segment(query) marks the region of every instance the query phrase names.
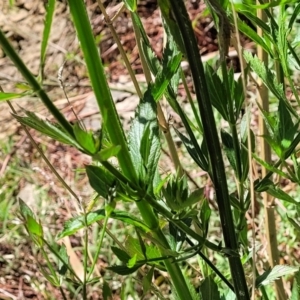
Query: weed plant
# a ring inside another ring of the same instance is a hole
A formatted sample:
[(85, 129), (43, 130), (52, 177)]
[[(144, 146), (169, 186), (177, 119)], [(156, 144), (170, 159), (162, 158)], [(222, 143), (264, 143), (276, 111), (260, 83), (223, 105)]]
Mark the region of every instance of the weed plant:
[[(165, 290), (159, 290), (154, 281), (157, 272), (166, 271), (172, 299), (251, 299), (276, 299), (273, 290), (267, 287), (275, 281), (277, 299), (299, 299), (300, 277), (296, 260), (290, 266), (279, 265), (275, 221), (277, 202), (288, 203), (290, 211), (281, 215), (281, 222), (287, 222), (296, 232), (300, 230), (298, 200), (282, 189), (281, 178), (298, 185), (300, 181), (298, 146), (300, 140), (298, 108), (300, 101), (291, 71), (300, 67), (297, 36), (293, 34), (300, 9), (300, 4), (292, 4), (293, 11), (287, 14), (285, 1), (256, 4), (252, 1), (230, 3), (229, 1), (207, 0), (207, 7), (213, 17), (218, 33), (220, 56), (217, 66), (202, 63), (190, 20), (183, 0), (158, 0), (165, 33), (165, 45), (161, 61), (155, 55), (137, 11), (137, 1), (125, 0), (118, 13), (124, 9), (128, 10), (133, 24), (137, 45), (148, 87), (142, 91), (137, 81), (113, 25), (114, 18), (109, 18), (102, 3), (97, 1), (121, 53), (140, 100), (129, 132), (124, 132), (114, 104), (83, 0), (67, 2), (102, 119), (100, 133), (89, 132), (80, 120), (72, 125), (53, 103), (43, 88), (44, 68), (47, 46), (55, 9), (55, 0), (49, 0), (46, 9), (44, 33), (41, 45), (40, 73), (38, 77), (33, 76), (1, 30), (0, 45), (32, 89), (22, 94), (2, 91), (0, 99), (6, 101), (32, 93), (38, 96), (55, 119), (55, 123), (42, 120), (33, 112), (24, 109), (23, 116), (16, 114), (9, 101), (14, 116), (25, 128), (30, 127), (60, 142), (76, 148), (93, 159), (85, 169), (91, 186), (97, 194), (90, 203), (83, 203), (58, 174), (40, 150), (42, 157), (70, 193), (70, 201), (75, 201), (81, 211), (65, 222), (63, 230), (57, 233), (56, 239), (47, 239), (42, 224), (26, 203), (26, 199), (19, 199), (21, 219), (33, 243), (45, 260), (45, 265), (40, 265), (42, 274), (61, 291), (62, 297), (66, 299), (65, 287), (83, 299), (88, 299), (89, 287), (100, 283), (99, 298), (112, 299), (112, 292), (109, 274), (115, 273), (127, 277), (138, 272), (142, 289), (142, 298), (151, 293), (161, 300), (169, 297)], [(210, 238), (211, 208), (203, 187), (191, 191), (170, 132), (170, 125), (163, 113), (160, 102), (163, 97), (180, 117), (185, 129), (185, 134), (175, 130), (198, 169), (205, 171), (213, 183), (222, 239), (217, 243)], [(265, 213), (269, 266), (264, 271), (257, 257), (255, 213), (255, 200), (261, 196), (265, 199), (262, 204)], [(195, 100), (186, 89), (193, 116), (188, 116), (177, 98), (178, 83), (186, 81), (180, 64), (183, 60), (188, 61), (196, 95)], [(82, 237), (82, 272), (78, 273), (71, 262), (71, 254), (59, 240), (80, 232)], [(176, 172), (172, 174), (160, 174), (158, 169), (162, 138), (166, 139)], [(232, 38), (241, 62), (242, 75), (236, 80), (232, 68), (226, 64), (228, 49)], [(104, 274), (97, 273), (97, 263), (103, 247), (110, 242), (111, 255), (120, 261), (107, 267)], [(242, 49), (239, 40), (239, 31), (253, 40), (266, 56), (254, 55)], [(255, 135), (250, 125), (252, 107), (259, 108), (262, 127)], [(249, 82), (256, 84), (260, 93), (258, 102), (248, 102), (246, 95)], [(123, 224), (125, 229), (116, 235), (112, 234), (108, 227), (109, 220)], [(293, 274), (291, 289), (284, 288), (280, 277)], [(227, 127), (218, 132), (214, 112), (218, 112)], [(192, 280), (191, 270), (187, 267), (190, 262), (201, 273), (200, 280)], [(129, 228), (133, 228), (135, 233), (127, 237), (125, 244), (121, 244), (119, 236), (125, 235)], [(117, 209), (119, 203), (124, 203), (123, 208), (136, 206), (138, 213)], [(119, 298), (127, 299), (127, 285), (122, 285)], [(267, 111), (270, 97), (277, 107), (274, 112)], [(243, 14), (258, 30), (257, 32), (240, 18)], [(285, 95), (288, 87), (292, 92), (294, 103)], [(259, 165), (262, 171), (260, 176), (255, 177), (255, 170)], [(227, 181), (236, 182), (229, 193)], [(252, 213), (252, 224), (247, 224), (246, 216)], [(231, 172), (225, 172), (225, 162), (230, 164)], [(273, 159), (267, 158), (267, 148)], [(263, 11), (263, 15), (257, 15), (257, 11)]]

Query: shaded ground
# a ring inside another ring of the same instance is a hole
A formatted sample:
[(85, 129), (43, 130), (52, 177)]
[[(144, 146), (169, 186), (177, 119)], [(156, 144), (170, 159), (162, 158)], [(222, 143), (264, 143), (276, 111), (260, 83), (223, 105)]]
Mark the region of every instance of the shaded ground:
[[(17, 195), (27, 199), (27, 203), (43, 214), (50, 220), (56, 220), (50, 231), (54, 233), (61, 227), (63, 221), (71, 216), (71, 208), (67, 201), (68, 197), (64, 190), (41, 160), (40, 156), (32, 146), (19, 126), (12, 117), (6, 104), (0, 104), (0, 140), (7, 142), (11, 138), (10, 149), (0, 151), (0, 177), (11, 172), (12, 180), (3, 182), (3, 190), (9, 190), (12, 201), (9, 205), (15, 205)], [(63, 1), (57, 3), (56, 14), (51, 35), (45, 69), (45, 88), (53, 100), (62, 110), (69, 120), (75, 120), (57, 80), (57, 72), (65, 61), (63, 76), (66, 89), (74, 110), (81, 118), (85, 118), (87, 126), (96, 130), (99, 125), (95, 103), (82, 61), (78, 43), (68, 13), (66, 5)], [(37, 269), (34, 253), (24, 234), (20, 237), (16, 231), (20, 231), (19, 222), (16, 216), (3, 227), (10, 230), (1, 232), (0, 257), (0, 299), (60, 299), (60, 294), (45, 281)], [(42, 1), (34, 0), (30, 1), (18, 0), (11, 9), (4, 0), (0, 5), (0, 26), (33, 74), (37, 75), (39, 71), (39, 53), (45, 8)], [(138, 101), (137, 97), (131, 92), (132, 88), (130, 81), (108, 29), (95, 3), (88, 1), (88, 9), (94, 32), (98, 39), (103, 61), (106, 66), (106, 73), (113, 89), (117, 108), (124, 121), (124, 126), (128, 128), (128, 123)], [(58, 144), (31, 131), (46, 152), (51, 163), (82, 198), (87, 201), (91, 192), (87, 186), (87, 179), (73, 170), (82, 168), (90, 160), (72, 148)], [(201, 54), (208, 55), (217, 50), (216, 32), (211, 19), (203, 15), (204, 5), (195, 1), (187, 1), (190, 16), (193, 20)], [(139, 9), (144, 25), (159, 58), (162, 52), (162, 30), (156, 1), (148, 1), (139, 1)], [(141, 66), (136, 48), (132, 26), (127, 12), (123, 12), (116, 20), (114, 24), (124, 47), (129, 55), (131, 64), (138, 75), (139, 82), (144, 82)], [(15, 83), (22, 82), (22, 77), (0, 50), (0, 84), (5, 91), (14, 91), (19, 90)], [(29, 110), (37, 111), (45, 117), (49, 117), (47, 112), (36, 98), (28, 98), (13, 102)], [(50, 203), (36, 203), (36, 198), (32, 196), (38, 181), (39, 191), (44, 192), (51, 199)], [(13, 182), (14, 171), (9, 163), (16, 158), (15, 168), (20, 170), (18, 183)], [(116, 11), (117, 1), (106, 1), (109, 14), (113, 15)], [(162, 169), (169, 170), (171, 163), (166, 159)], [(91, 293), (91, 299), (98, 299), (96, 294)], [(35, 171), (27, 173), (27, 168)], [(184, 99), (184, 91), (180, 94)], [(76, 241), (71, 242), (76, 246)], [(108, 263), (103, 261), (104, 266)]]

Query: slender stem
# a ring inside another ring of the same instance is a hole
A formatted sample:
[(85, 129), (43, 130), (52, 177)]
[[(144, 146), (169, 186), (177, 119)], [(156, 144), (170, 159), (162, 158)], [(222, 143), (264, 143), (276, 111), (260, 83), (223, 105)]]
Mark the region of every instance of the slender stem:
[(221, 223), (226, 247), (236, 253), (236, 256), (229, 256), (228, 258), (237, 299), (250, 299), (247, 285), (242, 264), (238, 252), (238, 248), (231, 209), (223, 159), (220, 146), (214, 117), (205, 77), (203, 66), (199, 56), (199, 52), (197, 44), (191, 24), (183, 0), (171, 0), (170, 3), (177, 23), (179, 27), (181, 37), (185, 46), (185, 53), (190, 65), (192, 75), (202, 121), (204, 132), (204, 136), (207, 142), (208, 151), (210, 159), (210, 163), (212, 172), (212, 180), (214, 184), (216, 193), (216, 197), (220, 213)]
[(3, 50), (6, 54), (11, 60), (26, 80), (33, 90), (39, 97), (51, 113), (61, 125), (68, 133), (72, 137), (74, 137), (73, 129), (71, 125), (60, 112), (56, 107), (42, 88), (36, 79), (26, 66), (25, 64), (10, 44), (1, 30), (0, 31), (0, 44)]

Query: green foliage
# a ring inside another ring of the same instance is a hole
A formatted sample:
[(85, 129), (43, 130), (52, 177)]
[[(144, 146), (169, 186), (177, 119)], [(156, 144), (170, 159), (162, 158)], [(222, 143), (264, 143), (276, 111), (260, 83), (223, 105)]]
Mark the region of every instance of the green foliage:
[[(81, 123), (70, 124), (51, 100), (40, 84), (43, 80), (44, 67), (55, 8), (55, 0), (49, 0), (46, 8), (45, 23), (41, 45), (40, 76), (39, 81), (34, 77), (0, 30), (0, 45), (24, 77), (28, 84), (24, 93), (0, 93), (0, 102), (35, 93), (39, 96), (56, 121), (43, 120), (34, 113), (24, 109), (25, 116), (13, 115), (19, 122), (55, 140), (73, 147), (90, 156), (93, 161), (84, 168), (90, 184), (100, 201), (89, 206), (79, 200), (80, 212), (65, 222), (62, 231), (58, 233), (57, 239), (81, 234), (83, 248), (82, 252), (84, 276), (80, 279), (72, 267), (67, 248), (48, 242), (42, 224), (23, 200), (19, 201), (21, 219), (31, 239), (45, 260), (45, 264), (39, 263), (41, 272), (50, 283), (61, 289), (64, 281), (76, 282), (82, 290), (83, 299), (87, 299), (87, 286), (100, 280), (93, 273), (99, 257), (108, 242), (105, 238), (108, 234), (113, 241), (110, 245), (111, 254), (120, 261), (117, 266), (114, 261), (106, 268), (101, 283), (103, 299), (112, 299), (112, 292), (108, 278), (113, 273), (125, 276), (138, 272), (142, 275), (143, 298), (147, 293), (154, 293), (153, 282), (155, 272), (162, 270), (168, 272), (175, 298), (188, 300), (195, 299), (249, 299), (248, 291), (252, 288), (260, 289), (265, 294), (264, 286), (269, 285), (280, 277), (296, 273), (292, 293), (292, 299), (299, 299), (299, 276), (298, 267), (288, 266), (277, 266), (256, 277), (255, 287), (249, 286), (245, 277), (250, 275), (248, 258), (252, 255), (248, 247), (246, 213), (250, 205), (251, 188), (249, 155), (270, 173), (254, 182), (254, 187), (258, 197), (260, 193), (266, 192), (277, 199), (298, 206), (298, 201), (273, 180), (272, 174), (300, 184), (300, 171), (297, 147), (300, 141), (299, 124), (299, 107), (292, 106), (286, 95), (285, 77), (299, 105), (297, 90), (293, 81), (290, 62), (299, 67), (295, 41), (290, 36), (300, 8), (298, 3), (290, 17), (285, 11), (286, 1), (275, 1), (265, 4), (257, 5), (250, 1), (244, 1), (234, 4), (236, 10), (264, 32), (263, 37), (238, 18), (238, 29), (268, 52), (271, 63), (278, 67), (274, 70), (249, 52), (243, 52), (247, 64), (244, 78), (235, 79), (233, 70), (220, 61), (221, 73), (208, 64), (203, 67), (188, 15), (183, 0), (158, 1), (166, 37), (166, 44), (160, 61), (154, 53), (140, 18), (135, 0), (124, 0), (125, 9), (129, 10), (141, 50), (139, 54), (153, 76), (153, 82), (149, 82), (137, 108), (128, 133), (124, 132), (111, 94), (85, 6), (84, 1), (69, 1), (70, 13), (102, 118), (102, 126), (100, 134), (87, 131)], [(177, 165), (175, 174), (163, 174), (159, 169), (161, 154), (161, 137), (159, 131), (157, 108), (162, 97), (166, 98), (169, 104), (181, 119), (184, 129), (175, 131), (184, 145), (190, 158), (201, 170), (206, 172), (215, 190), (218, 213), (213, 210), (202, 186), (191, 190), (187, 176)], [(250, 113), (245, 100), (243, 81), (249, 77), (250, 71), (260, 78), (276, 99), (276, 110), (270, 113), (259, 107), (269, 133), (263, 137), (269, 144), (273, 154), (279, 159), (275, 162), (266, 162), (259, 157), (254, 133), (249, 126)], [(177, 98), (177, 88), (184, 76), (181, 66), (183, 58), (189, 62), (196, 98), (190, 100), (192, 116)], [(224, 25), (234, 20), (230, 1), (207, 0), (210, 8), (218, 21), (220, 47), (222, 51), (222, 34), (226, 32)], [(194, 284), (189, 276), (189, 259), (197, 254), (200, 258), (200, 266), (205, 268), (200, 286)], [(223, 235), (218, 245), (211, 241), (213, 229), (212, 222), (219, 225)], [(300, 230), (299, 216), (290, 214), (286, 219), (296, 231)], [(257, 8), (264, 9), (269, 22), (261, 21), (256, 15)], [(216, 125), (216, 114), (227, 127), (221, 129), (220, 134)], [(109, 229), (116, 225), (124, 237), (114, 235)], [(212, 264), (211, 257), (215, 260), (221, 259), (226, 268), (219, 270), (219, 264)], [(99, 227), (102, 231), (91, 239), (90, 231)], [(278, 5), (278, 15), (276, 20), (270, 10)], [(126, 299), (125, 287), (122, 285), (121, 298)], [(0, 208), (6, 209), (7, 202), (0, 202)], [(225, 163), (229, 160), (228, 169), (233, 172), (225, 172)], [(235, 182), (229, 193), (228, 182)], [(49, 252), (57, 259), (56, 264), (50, 256)], [(93, 258), (90, 266), (89, 255)], [(233, 290), (240, 291), (235, 296)], [(246, 115), (242, 116), (245, 107)]]

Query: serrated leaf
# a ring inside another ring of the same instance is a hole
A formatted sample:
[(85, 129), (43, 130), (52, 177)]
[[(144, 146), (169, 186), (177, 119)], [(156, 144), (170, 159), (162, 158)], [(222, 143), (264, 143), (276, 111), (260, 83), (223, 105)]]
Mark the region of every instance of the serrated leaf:
[(166, 90), (172, 78), (176, 73), (180, 65), (181, 59), (182, 59), (182, 55), (181, 53), (177, 53), (171, 57), (169, 57), (167, 63), (165, 57), (164, 61), (163, 68), (159, 70), (157, 74), (156, 73), (155, 81), (153, 85), (151, 90), (153, 97), (156, 102), (162, 97)]
[(12, 114), (20, 123), (36, 130), (41, 133), (46, 135), (58, 141), (68, 145), (72, 145), (79, 149), (82, 149), (80, 145), (73, 139), (74, 138), (67, 133), (61, 125), (52, 123), (46, 120), (43, 120), (36, 116), (36, 114), (32, 112), (23, 109), (23, 110), (27, 116), (28, 117), (23, 117), (13, 114)]
[(205, 278), (203, 282), (201, 283), (200, 288), (200, 292), (202, 296), (203, 299), (208, 300), (216, 300), (220, 299), (220, 295), (217, 284), (215, 282), (212, 277), (213, 276), (208, 276), (210, 277)]
[(111, 245), (111, 249), (115, 255), (116, 255), (119, 260), (125, 263), (127, 263), (131, 257), (123, 250), (119, 248), (112, 246)]
[(133, 273), (139, 269), (144, 264), (136, 264), (134, 267), (130, 268), (125, 265), (123, 266), (114, 266), (108, 267), (105, 269), (110, 270), (120, 275), (129, 275)]
[[(128, 137), (129, 137), (129, 147), (132, 160), (136, 169), (139, 180), (145, 185), (152, 188), (153, 181), (157, 168), (158, 161), (160, 154), (160, 143), (156, 112), (156, 105), (151, 94), (150, 90), (147, 90), (137, 109), (136, 114), (131, 126)], [(146, 135), (147, 141), (145, 138)]]
[(276, 78), (270, 69), (266, 68), (266, 67), (263, 63), (263, 62), (258, 59), (257, 56), (253, 56), (250, 52), (245, 51), (244, 53), (244, 57), (247, 63), (249, 63), (254, 72), (261, 78), (263, 82), (269, 89), (274, 95), (277, 99), (281, 100), (285, 100), (287, 103), (286, 97), (283, 90), (283, 85), (278, 83)]
[[(62, 238), (73, 234), (84, 227), (84, 216), (80, 215), (70, 219), (64, 223), (64, 230), (57, 235), (57, 240)], [(137, 227), (143, 231), (148, 232), (149, 228), (140, 220), (136, 218), (127, 212), (115, 210), (111, 213), (110, 218), (122, 221), (123, 222)], [(86, 217), (88, 226), (105, 218), (105, 209), (101, 209), (93, 212), (89, 212)]]
[(266, 271), (261, 275), (256, 278), (255, 287), (257, 288), (262, 285), (267, 285), (273, 282), (283, 276), (292, 274), (298, 271), (300, 267), (296, 267), (284, 265), (276, 265), (274, 268)]

